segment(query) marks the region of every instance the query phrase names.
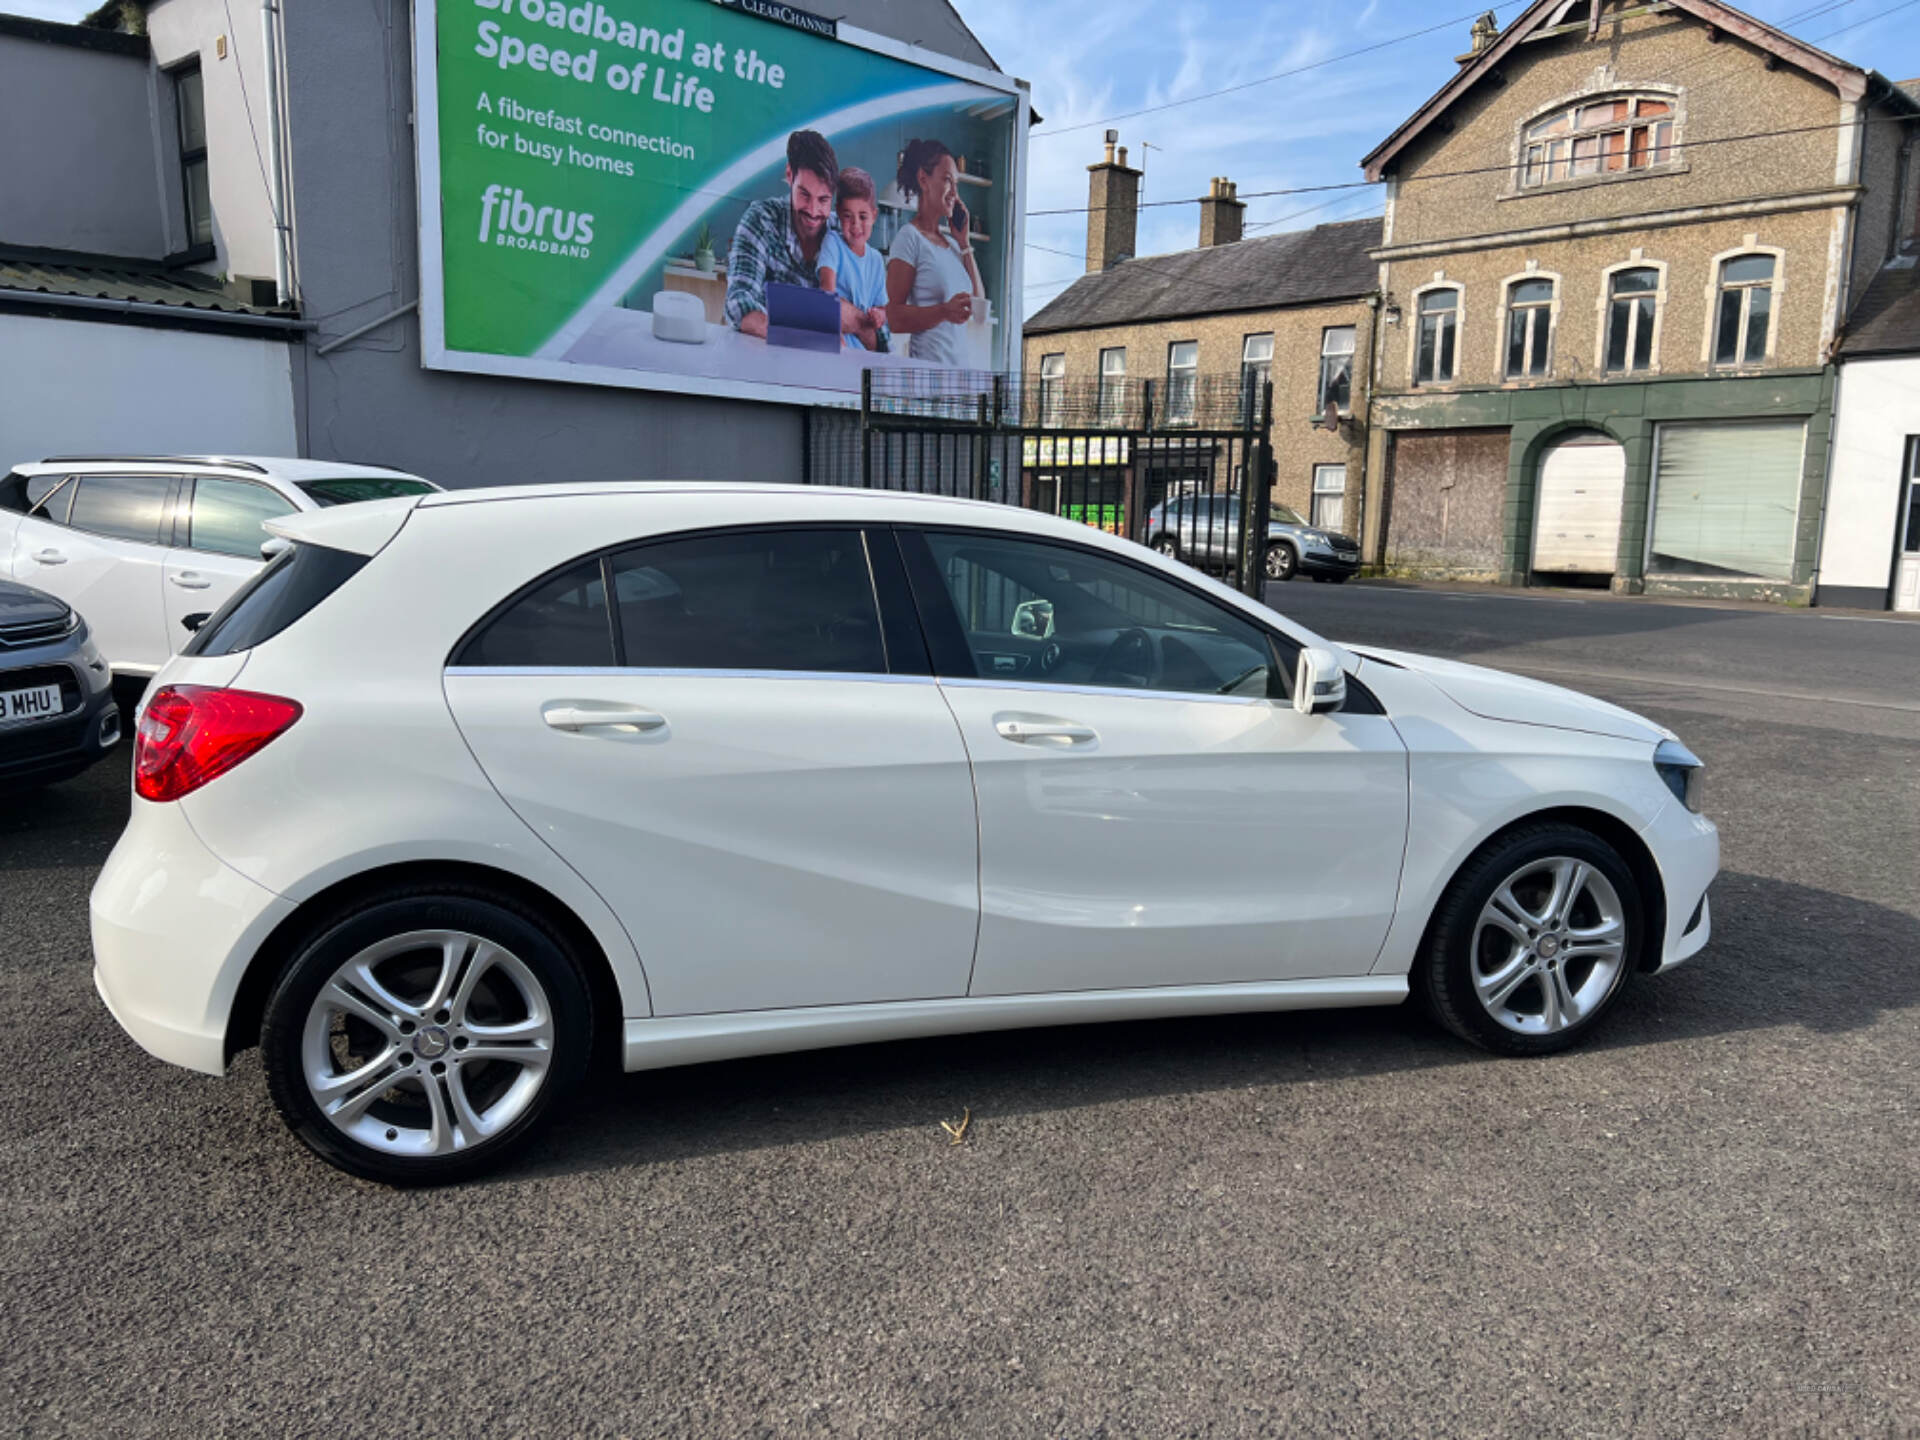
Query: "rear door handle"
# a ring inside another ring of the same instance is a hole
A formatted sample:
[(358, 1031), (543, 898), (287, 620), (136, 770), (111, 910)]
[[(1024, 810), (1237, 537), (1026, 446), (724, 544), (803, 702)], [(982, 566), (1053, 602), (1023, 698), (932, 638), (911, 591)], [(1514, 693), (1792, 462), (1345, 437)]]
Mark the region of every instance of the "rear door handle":
[(67, 557), (61, 552), (48, 548), (36, 553), (32, 558), (38, 563), (51, 566), (67, 563)]
[(194, 572), (188, 571), (172, 574), (168, 577), (171, 583), (180, 588), (191, 590), (202, 590), (210, 588), (212, 582)]
[(598, 702), (569, 700), (550, 702), (543, 706), (542, 717), (550, 728), (574, 733), (597, 728), (617, 728), (641, 732), (657, 730), (667, 725), (666, 718), (658, 713), (644, 708)]
[(1000, 717), (995, 720), (995, 731), (1005, 739), (1018, 743), (1026, 743), (1038, 740), (1056, 740), (1074, 744), (1086, 744), (1098, 740), (1097, 732), (1091, 727), (1071, 721), (1048, 718), (1022, 718)]

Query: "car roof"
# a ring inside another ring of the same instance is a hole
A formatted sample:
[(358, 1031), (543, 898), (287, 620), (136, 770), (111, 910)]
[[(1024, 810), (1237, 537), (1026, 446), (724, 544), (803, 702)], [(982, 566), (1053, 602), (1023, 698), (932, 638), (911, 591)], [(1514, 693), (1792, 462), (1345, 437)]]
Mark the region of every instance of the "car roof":
[(80, 455), (54, 456), (38, 462), (14, 466), (14, 472), (28, 475), (88, 471), (117, 472), (158, 466), (202, 472), (244, 474), (295, 483), (342, 478), (399, 478), (425, 480), (418, 475), (384, 466), (289, 457), (225, 454), (221, 455)]

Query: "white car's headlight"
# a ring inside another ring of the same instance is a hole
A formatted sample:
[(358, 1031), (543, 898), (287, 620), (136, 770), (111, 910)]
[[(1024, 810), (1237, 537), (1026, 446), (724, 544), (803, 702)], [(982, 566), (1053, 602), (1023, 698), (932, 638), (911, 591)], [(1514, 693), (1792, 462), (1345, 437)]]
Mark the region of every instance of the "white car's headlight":
[(1699, 813), (1702, 805), (1704, 778), (1704, 763), (1677, 740), (1661, 741), (1654, 754), (1654, 766), (1667, 786), (1689, 811)]

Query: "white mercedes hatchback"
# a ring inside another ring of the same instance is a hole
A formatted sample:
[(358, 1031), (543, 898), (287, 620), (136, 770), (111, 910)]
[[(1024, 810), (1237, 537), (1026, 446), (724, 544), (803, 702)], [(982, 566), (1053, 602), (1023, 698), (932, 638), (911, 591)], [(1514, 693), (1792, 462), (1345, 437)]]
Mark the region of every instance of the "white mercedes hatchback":
[(1001, 506), (854, 490), (652, 484), (451, 492), (274, 519), (291, 546), (219, 612), (151, 685), (137, 727), (133, 816), (91, 897), (97, 988), (122, 1026), (161, 1059), (216, 1075), (257, 1042), (274, 1100), (300, 1139), (342, 1169), (396, 1183), (451, 1179), (493, 1164), (536, 1132), (602, 1049), (635, 1069), (821, 1046), (1023, 1026), (1420, 1000), (1460, 1037), (1509, 1055), (1553, 1052), (1589, 1033), (1635, 974), (1675, 965), (1706, 944), (1719, 836), (1699, 811), (1701, 764), (1663, 728), (1595, 699), (1469, 666), (1331, 644), (1188, 568), (1078, 524)]

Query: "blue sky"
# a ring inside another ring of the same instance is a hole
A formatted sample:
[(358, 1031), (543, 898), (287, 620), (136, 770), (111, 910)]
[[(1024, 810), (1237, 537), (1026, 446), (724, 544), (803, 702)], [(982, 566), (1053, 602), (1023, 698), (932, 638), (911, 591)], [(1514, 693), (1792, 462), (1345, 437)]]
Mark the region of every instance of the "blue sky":
[[(1458, 0), (1001, 0), (955, 0), (962, 14), (1003, 68), (1032, 82), (1035, 106), (1047, 119), (1030, 140), (1029, 210), (1086, 205), (1086, 165), (1098, 157), (1106, 121), (1119, 130), (1135, 164), (1146, 157), (1146, 201), (1203, 195), (1215, 174), (1236, 180), (1242, 193), (1355, 181), (1359, 159), (1444, 81), (1467, 44), (1473, 5)], [(1749, 0), (1741, 8), (1826, 50), (1900, 80), (1920, 76), (1920, 0)], [(1023, 309), (1030, 314), (1084, 270), (1084, 215), (1031, 218)], [(1249, 201), (1247, 220), (1252, 234), (1380, 213), (1376, 188)], [(1138, 253), (1164, 253), (1196, 244), (1199, 212), (1190, 204), (1143, 211)], [(52, 19), (76, 20), (98, 0), (0, 0), (0, 9)], [(1304, 73), (1144, 115), (1114, 118), (1305, 66)], [(1437, 26), (1443, 28), (1352, 58), (1335, 58)], [(1523, 11), (1526, 0), (1509, 0), (1497, 9), (1503, 24)]]

